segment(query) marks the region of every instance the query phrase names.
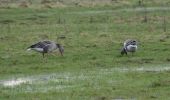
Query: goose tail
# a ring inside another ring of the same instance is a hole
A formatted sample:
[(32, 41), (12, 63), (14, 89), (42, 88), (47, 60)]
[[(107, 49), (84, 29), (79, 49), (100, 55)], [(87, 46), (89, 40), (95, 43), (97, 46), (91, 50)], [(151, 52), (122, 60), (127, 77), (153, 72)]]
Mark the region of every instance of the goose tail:
[(30, 51), (31, 49), (32, 48), (27, 48), (27, 51)]

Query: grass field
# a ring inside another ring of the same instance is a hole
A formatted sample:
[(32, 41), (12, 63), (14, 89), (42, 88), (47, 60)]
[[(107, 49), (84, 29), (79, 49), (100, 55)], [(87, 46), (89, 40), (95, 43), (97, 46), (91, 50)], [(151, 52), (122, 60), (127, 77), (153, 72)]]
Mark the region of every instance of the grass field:
[[(169, 100), (170, 90), (170, 51), (169, 53), (170, 47), (170, 19), (170, 7), (164, 5), (164, 4), (168, 5), (169, 0), (164, 0), (164, 2), (153, 0), (146, 2), (147, 8), (137, 7), (137, 1), (133, 0), (126, 2), (123, 0), (116, 5), (112, 6), (107, 4), (105, 5), (101, 5), (85, 6), (66, 6), (71, 4), (65, 4), (64, 7), (58, 7), (46, 8), (34, 4), (24, 8), (17, 6), (16, 2), (9, 5), (10, 7), (4, 7), (0, 8), (0, 88), (0, 99), (5, 100), (68, 100)], [(35, 52), (30, 52), (26, 51), (27, 47), (41, 40), (52, 40), (64, 44), (65, 52), (63, 57), (56, 53), (46, 56), (47, 62), (44, 62), (42, 55)], [(138, 40), (139, 44), (139, 49), (132, 57), (131, 53), (127, 56), (121, 56), (120, 53), (123, 41), (130, 38)], [(145, 22), (145, 15), (146, 13), (147, 22)], [(164, 31), (165, 25), (166, 27), (166, 31)], [(59, 38), (64, 36), (66, 38)]]

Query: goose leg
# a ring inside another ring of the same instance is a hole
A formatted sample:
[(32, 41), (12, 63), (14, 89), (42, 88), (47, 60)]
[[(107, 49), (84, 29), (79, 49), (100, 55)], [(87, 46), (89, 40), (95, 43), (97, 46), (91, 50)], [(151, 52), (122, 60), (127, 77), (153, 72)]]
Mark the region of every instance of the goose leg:
[[(42, 56), (43, 56), (43, 62), (47, 63), (47, 56), (45, 57), (45, 53), (42, 53)], [(47, 54), (48, 55), (48, 54)]]
[(44, 55), (46, 54), (42, 53), (43, 58), (46, 56)]
[(127, 55), (127, 51), (125, 51), (126, 56)]

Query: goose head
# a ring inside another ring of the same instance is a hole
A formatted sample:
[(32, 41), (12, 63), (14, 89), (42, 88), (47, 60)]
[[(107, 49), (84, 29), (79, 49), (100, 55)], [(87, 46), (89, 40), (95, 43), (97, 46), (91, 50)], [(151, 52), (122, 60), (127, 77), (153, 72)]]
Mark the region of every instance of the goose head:
[(62, 45), (57, 43), (56, 45), (59, 50), (59, 51), (63, 57), (64, 50), (64, 47), (62, 46), (60, 46)]

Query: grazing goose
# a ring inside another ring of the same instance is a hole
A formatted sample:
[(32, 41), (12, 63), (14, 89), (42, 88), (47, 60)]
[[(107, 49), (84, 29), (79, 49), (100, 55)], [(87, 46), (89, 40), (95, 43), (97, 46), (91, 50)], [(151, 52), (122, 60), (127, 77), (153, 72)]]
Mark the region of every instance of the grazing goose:
[(41, 41), (32, 45), (26, 49), (29, 50), (27, 51), (32, 50), (42, 53), (44, 59), (44, 54), (47, 53), (49, 53), (55, 51), (57, 49), (59, 49), (60, 52), (63, 57), (64, 50), (63, 46), (62, 46), (59, 44), (52, 41), (47, 41), (49, 40), (45, 41)]
[(137, 41), (135, 40), (131, 40), (129, 39), (125, 41), (123, 47), (121, 51), (121, 55), (122, 55), (126, 54), (127, 56), (127, 52), (132, 52), (132, 56), (133, 54), (137, 49)]

